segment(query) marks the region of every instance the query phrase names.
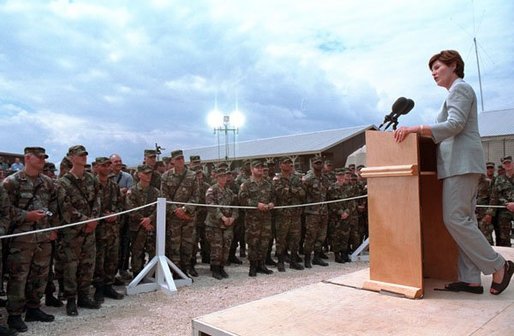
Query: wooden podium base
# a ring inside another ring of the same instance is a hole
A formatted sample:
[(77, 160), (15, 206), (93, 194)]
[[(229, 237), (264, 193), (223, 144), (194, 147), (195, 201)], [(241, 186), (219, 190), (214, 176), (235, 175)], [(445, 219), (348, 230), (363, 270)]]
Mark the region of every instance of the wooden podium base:
[(379, 292), (388, 292), (405, 296), (406, 298), (413, 299), (419, 299), (423, 297), (423, 289), (414, 287), (396, 284), (385, 282), (370, 280), (368, 280), (363, 283), (362, 288), (368, 290)]

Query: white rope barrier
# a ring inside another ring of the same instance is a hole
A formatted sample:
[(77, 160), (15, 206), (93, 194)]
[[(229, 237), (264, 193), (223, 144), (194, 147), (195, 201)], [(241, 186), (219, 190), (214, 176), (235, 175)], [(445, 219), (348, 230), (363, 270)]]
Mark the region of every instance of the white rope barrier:
[(15, 237), (31, 234), (39, 233), (48, 231), (52, 231), (70, 227), (80, 225), (105, 219), (117, 216), (135, 211), (157, 204), (157, 201), (141, 206), (127, 210), (116, 213), (111, 214), (97, 218), (90, 219), (83, 221), (52, 227), (37, 230), (11, 234), (0, 236), (0, 239), (3, 239)]

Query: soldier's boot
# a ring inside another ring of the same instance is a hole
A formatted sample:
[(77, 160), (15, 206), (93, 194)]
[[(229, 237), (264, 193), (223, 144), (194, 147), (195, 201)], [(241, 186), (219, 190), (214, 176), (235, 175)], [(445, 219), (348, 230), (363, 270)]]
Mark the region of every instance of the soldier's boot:
[(302, 263), (303, 261), (301, 257), (300, 257), (298, 253), (292, 253), (291, 257), (298, 263)]
[(95, 291), (94, 296), (94, 300), (97, 302), (102, 303), (105, 301), (104, 296), (104, 286), (102, 285), (97, 285)]
[(225, 271), (224, 266), (220, 266), (220, 274), (221, 274), (223, 278), (229, 278), (229, 276), (227, 272)]
[(25, 320), (27, 322), (37, 321), (42, 322), (51, 322), (55, 319), (54, 315), (48, 314), (44, 312), (39, 308), (28, 308), (26, 309)]
[(309, 252), (305, 252), (305, 256), (303, 257), (305, 257), (304, 262), (305, 268), (312, 268), (311, 259), (311, 253)]
[(54, 296), (53, 297), (53, 293), (46, 293), (45, 296), (45, 305), (49, 307), (61, 307), (65, 304), (63, 302)]
[(334, 252), (335, 259), (333, 260), (337, 263), (344, 263), (343, 259), (342, 258), (342, 253), (340, 252)]
[(279, 254), (278, 258), (277, 269), (279, 272), (285, 272), (284, 260), (284, 256), (282, 255), (280, 256)]
[(294, 259), (295, 258), (291, 259), (290, 266), (291, 269), (300, 270), (304, 270), (304, 267), (299, 263), (294, 260)]
[(257, 264), (257, 273), (268, 274), (272, 274), (273, 272), (273, 271), (268, 269), (265, 264), (264, 262), (260, 261)]
[(319, 252), (314, 254), (314, 257), (312, 261), (312, 264), (322, 266), (328, 266), (328, 263), (324, 261), (321, 257)]
[(123, 299), (124, 297), (124, 295), (118, 292), (114, 289), (112, 285), (106, 285), (105, 287), (104, 285), (103, 292), (104, 296), (112, 299), (119, 300)]
[(235, 255), (236, 254), (232, 255), (233, 254), (229, 255), (228, 261), (231, 263), (238, 264), (242, 264), (242, 261), (235, 256)]
[(15, 330), (18, 332), (26, 332), (28, 329), (27, 325), (22, 321), (21, 315), (9, 315), (8, 318), (7, 323), (9, 327), (10, 328)]
[(14, 336), (18, 334), (18, 332), (16, 330), (7, 328), (3, 326), (0, 326), (0, 336)]
[(68, 316), (77, 316), (78, 314), (78, 312), (75, 298), (68, 298), (67, 301), (66, 308), (66, 312)]
[(212, 277), (218, 280), (222, 280), (223, 278), (223, 277), (220, 272), (220, 268), (222, 268), (218, 265), (212, 265)]
[(347, 251), (343, 251), (342, 253), (341, 251), (341, 254), (343, 262), (351, 262), (351, 260)]
[(277, 266), (277, 262), (276, 262), (272, 259), (271, 252), (269, 249), (266, 257), (265, 264), (265, 265), (272, 266)]
[(210, 262), (210, 255), (206, 254), (208, 253), (203, 253), (201, 256), (202, 263), (209, 264)]
[(244, 245), (240, 247), (239, 255), (241, 258), (245, 258), (246, 256), (246, 250)]
[(189, 265), (191, 266), (188, 266), (187, 271), (188, 274), (194, 277), (198, 277), (198, 274), (196, 270), (193, 265)]
[(77, 306), (82, 308), (91, 309), (97, 309), (101, 308), (101, 303), (97, 302), (98, 301), (93, 300), (87, 296), (81, 296), (79, 295), (77, 302)]
[(291, 259), (291, 255), (286, 251), (284, 254), (284, 262), (286, 263), (290, 263), (292, 258)]
[[(323, 259), (329, 259), (329, 257), (322, 251), (320, 252), (319, 253), (319, 257)], [(327, 249), (328, 251), (328, 248)]]
[(250, 277), (255, 277), (257, 274), (257, 270), (256, 261), (250, 261), (249, 274)]

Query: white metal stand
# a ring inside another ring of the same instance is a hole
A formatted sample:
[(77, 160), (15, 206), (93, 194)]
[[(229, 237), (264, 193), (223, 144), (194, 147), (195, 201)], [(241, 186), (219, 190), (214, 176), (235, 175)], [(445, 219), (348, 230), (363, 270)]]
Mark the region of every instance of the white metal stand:
[[(192, 284), (192, 280), (188, 277), (173, 263), (165, 256), (166, 216), (166, 198), (158, 198), (157, 203), (157, 216), (156, 239), (156, 255), (132, 281), (126, 288), (126, 293), (130, 295), (160, 290), (164, 291), (168, 294), (174, 294), (178, 287), (184, 286)], [(174, 273), (180, 276), (180, 279), (173, 279), (169, 266), (173, 269)]]
[(369, 255), (361, 255), (361, 253), (368, 249), (369, 243), (369, 237), (350, 255), (350, 259), (352, 262), (357, 261), (369, 261)]

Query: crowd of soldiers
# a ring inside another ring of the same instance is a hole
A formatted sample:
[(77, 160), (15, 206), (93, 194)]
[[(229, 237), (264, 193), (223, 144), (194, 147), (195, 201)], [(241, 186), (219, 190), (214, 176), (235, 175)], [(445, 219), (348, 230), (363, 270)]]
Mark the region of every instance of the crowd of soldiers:
[[(507, 156), (502, 158), (497, 170), (494, 162), (486, 162), (486, 174), (481, 176), (478, 188), (477, 197), (477, 208), (476, 213), (480, 229), (491, 245), (511, 247), (512, 224), (514, 219), (514, 214), (510, 208), (497, 207), (487, 207), (488, 205), (495, 206), (502, 206), (514, 202), (514, 172), (512, 164), (512, 156)], [(496, 239), (496, 241), (493, 240), (493, 232)]]
[[(333, 169), (332, 164), (318, 156), (311, 159), (311, 169), (305, 174), (296, 171), (290, 157), (279, 158), (277, 171), (273, 161), (258, 160), (246, 161), (239, 171), (231, 170), (228, 163), (221, 162), (208, 173), (199, 156), (190, 156), (190, 164), (186, 166), (182, 150), (171, 151), (171, 156), (157, 162), (157, 150), (144, 150), (144, 162), (131, 172), (124, 169), (120, 155), (97, 157), (89, 166), (87, 149), (81, 145), (71, 146), (61, 162), (58, 177), (54, 163), (46, 162), (48, 156), (42, 147), (28, 147), (24, 149), (24, 168), (6, 177), (0, 185), (0, 236), (15, 235), (1, 240), (0, 290), (8, 299), (0, 301), (7, 308), (7, 327), (0, 326), (0, 335), (14, 335), (28, 330), (27, 321), (53, 322), (54, 316), (40, 309), (43, 297), (46, 306), (64, 307), (68, 316), (77, 316), (80, 308), (99, 309), (106, 297), (119, 300), (125, 297), (113, 287), (123, 285), (137, 275), (155, 254), (156, 205), (145, 206), (164, 196), (170, 202), (166, 209), (166, 256), (181, 269), (183, 276), (198, 277), (195, 267), (199, 253), (202, 263), (209, 263), (213, 278), (220, 280), (229, 277), (224, 266), (243, 263), (240, 258), (249, 257), (249, 276), (274, 273), (266, 266), (276, 266), (279, 272), (284, 272), (287, 264), (296, 271), (314, 265), (327, 266), (327, 251), (333, 251), (336, 263), (350, 262), (348, 255), (359, 246), (367, 234), (366, 199), (341, 202), (325, 202), (366, 194), (366, 185), (354, 165), (347, 168)], [(277, 261), (272, 259), (273, 245)], [(4, 279), (8, 285), (4, 293)], [(118, 213), (133, 209), (124, 215)], [(65, 225), (57, 230), (51, 228)]]

